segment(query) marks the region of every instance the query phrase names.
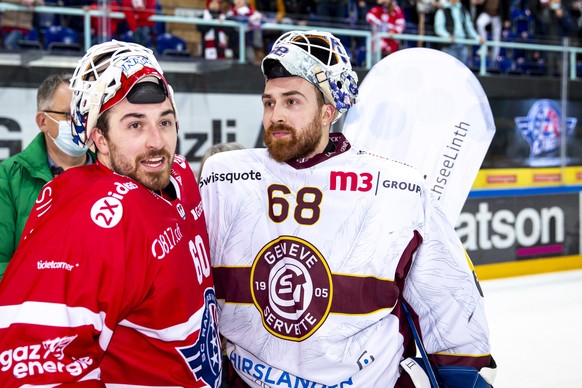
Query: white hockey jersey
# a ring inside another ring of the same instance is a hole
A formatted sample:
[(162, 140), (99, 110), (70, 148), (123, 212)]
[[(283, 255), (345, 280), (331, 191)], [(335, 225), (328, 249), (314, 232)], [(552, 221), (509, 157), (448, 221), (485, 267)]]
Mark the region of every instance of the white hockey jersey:
[(265, 149), (231, 151), (217, 154), (206, 161), (199, 184), (207, 221), (219, 309), (220, 333), (226, 337), (228, 357), (237, 371), (248, 384), (259, 387), (382, 387), (403, 386), (399, 365), (402, 358), (414, 354), (413, 340), (399, 301), (404, 300), (410, 307), (432, 362), (442, 365), (490, 366), (490, 350), (482, 296), (470, 262), (455, 231), (431, 199), (423, 177), (411, 167), (354, 149), (341, 133), (331, 133), (335, 150), (312, 158), (283, 163), (275, 162)]

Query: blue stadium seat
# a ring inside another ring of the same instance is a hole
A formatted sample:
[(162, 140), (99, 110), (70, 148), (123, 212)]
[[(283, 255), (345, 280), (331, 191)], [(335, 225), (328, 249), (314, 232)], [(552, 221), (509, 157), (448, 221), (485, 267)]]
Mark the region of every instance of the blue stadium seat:
[[(167, 32), (166, 26), (165, 22), (156, 22), (154, 28), (154, 32), (155, 36), (159, 36)], [(163, 14), (163, 9), (162, 5), (160, 1), (156, 1), (155, 6), (155, 10), (157, 15)]]
[[(407, 34), (418, 35), (418, 25), (414, 23), (410, 22), (406, 22), (405, 31), (404, 29), (404, 34)], [(402, 40), (400, 43), (400, 49), (416, 47), (418, 46), (418, 42), (417, 41), (407, 40)]]
[(40, 40), (39, 34), (37, 29), (33, 28), (22, 39), (18, 41), (18, 44), (21, 49), (35, 49), (42, 50), (42, 44)]
[(129, 30), (128, 30), (119, 34), (119, 40), (125, 42), (134, 42), (133, 35), (133, 31)]
[(519, 35), (523, 32), (526, 32), (530, 34), (534, 33), (533, 29), (534, 19), (531, 13), (531, 11), (527, 10), (512, 9), (510, 18), (511, 20), (512, 27), (515, 33)]
[[(517, 69), (516, 65), (511, 58), (509, 58), (504, 56), (500, 56), (496, 61), (497, 66), (500, 71), (500, 73), (505, 74), (522, 74), (522, 71), (519, 69)], [(517, 70), (516, 72), (512, 72), (513, 70)]]
[[(62, 19), (64, 15), (47, 13), (34, 13), (33, 23), (34, 27), (40, 31), (51, 26), (62, 25)], [(44, 0), (44, 6), (55, 7), (62, 6), (62, 4), (59, 4), (59, 0)]]
[(70, 28), (61, 26), (52, 26), (44, 29), (43, 34), (44, 48), (51, 52), (64, 51), (80, 51), (81, 47), (79, 40), (78, 33), (74, 30)]
[[(490, 58), (486, 58), (486, 72), (490, 74), (499, 74), (503, 73), (502, 69), (500, 65), (499, 60), (491, 60)], [(472, 66), (468, 66), (473, 72), (478, 73), (480, 70), (481, 60), (480, 56), (476, 55), (472, 57)]]
[(367, 50), (365, 45), (360, 45), (353, 50), (351, 57), (352, 57), (353, 65), (359, 67), (365, 66)]
[(546, 74), (546, 68), (545, 64), (543, 60), (531, 60), (523, 58), (519, 58), (516, 62), (517, 68), (523, 71), (524, 74), (535, 76), (542, 76)]
[(189, 57), (191, 56), (187, 48), (186, 42), (178, 36), (174, 35), (170, 33), (164, 33), (156, 38), (156, 50), (158, 55), (162, 56), (183, 57)]
[[(126, 42), (134, 43), (138, 43), (135, 38), (134, 36), (134, 32), (130, 30), (128, 30), (119, 34), (118, 40)], [(145, 43), (145, 47), (147, 47), (151, 49), (153, 48), (152, 45), (151, 39), (148, 39)]]

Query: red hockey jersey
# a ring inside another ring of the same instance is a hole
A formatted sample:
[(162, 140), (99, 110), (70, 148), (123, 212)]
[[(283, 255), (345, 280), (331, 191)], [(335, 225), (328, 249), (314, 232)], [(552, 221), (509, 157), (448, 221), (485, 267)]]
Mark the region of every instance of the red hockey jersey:
[(219, 387), (221, 373), (220, 346), (216, 325), (216, 302), (209, 258), (208, 240), (200, 196), (193, 173), (183, 157), (175, 156), (171, 179), (176, 199), (166, 200), (126, 176), (118, 175), (99, 163), (69, 170), (45, 186), (35, 204), (18, 249), (8, 267), (0, 286), (0, 379), (2, 387), (87, 381), (89, 386), (112, 384), (141, 386)]
[[(375, 6), (370, 9), (367, 14), (366, 17), (367, 22), (371, 25), (373, 32), (387, 32), (397, 34), (402, 34), (404, 31), (406, 23), (403, 11), (401, 9), (395, 2), (391, 11), (382, 6)], [(382, 38), (380, 42), (380, 47), (383, 54), (391, 54), (399, 49), (399, 42), (393, 39), (387, 38)]]

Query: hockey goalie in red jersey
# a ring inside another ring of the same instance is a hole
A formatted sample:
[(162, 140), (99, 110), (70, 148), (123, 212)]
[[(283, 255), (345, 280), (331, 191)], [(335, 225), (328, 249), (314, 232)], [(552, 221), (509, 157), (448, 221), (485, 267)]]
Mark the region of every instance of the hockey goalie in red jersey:
[(265, 149), (234, 150), (213, 155), (204, 163), (199, 184), (206, 213), (219, 308), (220, 330), (225, 339), (229, 364), (245, 383), (253, 387), (356, 387), (360, 388), (427, 387), (428, 379), (421, 369), (410, 367), (415, 351), (414, 340), (404, 312), (404, 305), (410, 311), (433, 366), (462, 366), (471, 371), (483, 387), (491, 387), (494, 363), (490, 354), (489, 335), (483, 299), (470, 262), (453, 227), (436, 204), (419, 170), (354, 146), (342, 133), (330, 132), (331, 124), (354, 104), (358, 95), (357, 78), (341, 41), (329, 33), (320, 31), (291, 31), (281, 36), (261, 64), (266, 81), (262, 98)]
[(19, 246), (0, 284), (0, 382), (1, 387), (79, 385), (85, 387), (117, 386), (132, 387), (219, 387), (222, 373), (215, 296), (204, 213), (196, 180), (186, 160), (176, 153), (178, 120), (173, 94), (151, 50), (135, 44), (113, 41), (92, 47), (80, 61), (70, 82), (73, 92), (71, 128), (76, 141), (95, 146), (98, 163), (68, 170), (46, 185), (37, 199)]

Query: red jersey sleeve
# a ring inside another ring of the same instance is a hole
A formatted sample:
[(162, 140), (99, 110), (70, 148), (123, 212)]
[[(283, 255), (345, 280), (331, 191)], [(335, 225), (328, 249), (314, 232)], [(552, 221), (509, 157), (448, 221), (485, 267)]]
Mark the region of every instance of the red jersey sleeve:
[(22, 242), (10, 263), (0, 286), (0, 379), (4, 388), (28, 384), (52, 384), (88, 381), (127, 385), (200, 387), (215, 386), (220, 376), (220, 346), (217, 335), (214, 290), (208, 255), (208, 239), (200, 207), (200, 198), (193, 175), (186, 163), (176, 163), (171, 177), (176, 196), (174, 201), (165, 200), (129, 178), (117, 175), (98, 163), (93, 165), (69, 170), (45, 186), (39, 197), (26, 226)]

